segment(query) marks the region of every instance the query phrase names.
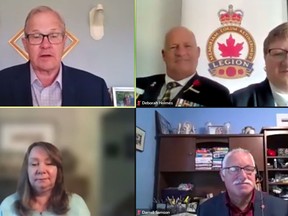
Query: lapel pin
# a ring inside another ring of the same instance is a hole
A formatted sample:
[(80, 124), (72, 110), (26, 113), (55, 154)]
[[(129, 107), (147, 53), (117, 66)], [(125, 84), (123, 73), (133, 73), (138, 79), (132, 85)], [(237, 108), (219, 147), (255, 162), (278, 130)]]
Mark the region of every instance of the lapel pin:
[(196, 88), (192, 88), (195, 87), (200, 86), (200, 81), (199, 80), (195, 80), (192, 85), (183, 92), (184, 93), (188, 91), (189, 90), (190, 90), (198, 94), (200, 93), (200, 91), (195, 89)]

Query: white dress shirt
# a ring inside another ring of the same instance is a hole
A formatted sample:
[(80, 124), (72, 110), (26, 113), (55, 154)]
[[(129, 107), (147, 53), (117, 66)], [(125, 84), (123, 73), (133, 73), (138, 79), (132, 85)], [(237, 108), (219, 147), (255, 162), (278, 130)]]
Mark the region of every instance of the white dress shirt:
[(272, 93), (274, 100), (275, 106), (288, 106), (288, 94), (285, 93), (277, 88), (270, 82), (269, 82)]
[(170, 82), (176, 82), (181, 85), (179, 85), (179, 86), (172, 89), (171, 90), (170, 97), (171, 101), (180, 91), (187, 83), (196, 73), (194, 73), (194, 74), (184, 79), (177, 81), (176, 81), (171, 78), (166, 74), (165, 77), (165, 83), (162, 87), (159, 95), (157, 99), (158, 99), (159, 102), (163, 97), (165, 93), (166, 89), (166, 85)]
[(50, 86), (44, 87), (36, 75), (31, 65), (30, 64), (31, 90), (32, 94), (33, 106), (61, 106), (62, 102), (62, 67), (61, 65), (60, 70), (55, 80), (54, 81)]

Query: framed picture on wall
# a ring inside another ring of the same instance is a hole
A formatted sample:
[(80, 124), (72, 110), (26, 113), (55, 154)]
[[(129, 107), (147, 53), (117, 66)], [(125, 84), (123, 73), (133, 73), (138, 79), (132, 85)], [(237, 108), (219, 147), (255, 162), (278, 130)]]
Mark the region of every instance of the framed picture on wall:
[(227, 131), (225, 127), (221, 125), (219, 126), (213, 125), (215, 126), (208, 126), (208, 133), (211, 134), (227, 134)]
[(287, 127), (288, 125), (288, 114), (284, 113), (283, 114), (279, 113), (277, 113), (276, 116), (276, 125), (278, 126)]
[(144, 151), (145, 133), (146, 132), (142, 129), (138, 127), (136, 127), (136, 150), (143, 151)]
[(132, 87), (112, 87), (112, 91), (113, 105), (116, 107), (133, 107), (135, 106), (134, 93), (134, 88)]
[(160, 112), (155, 111), (156, 119), (156, 126), (157, 134), (172, 134), (173, 132), (172, 126), (171, 126), (170, 122), (159, 113)]
[(35, 142), (41, 141), (53, 143), (55, 142), (55, 129), (53, 124), (47, 123), (32, 123), (6, 123), (1, 125), (1, 146), (0, 144), (1, 149), (5, 151), (18, 152), (25, 152), (30, 145)]

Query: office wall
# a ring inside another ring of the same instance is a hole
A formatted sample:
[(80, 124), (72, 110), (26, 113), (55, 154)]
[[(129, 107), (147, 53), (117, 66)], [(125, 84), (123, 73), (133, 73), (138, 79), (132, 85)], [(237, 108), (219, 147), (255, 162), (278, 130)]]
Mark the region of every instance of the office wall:
[(113, 109), (113, 111), (108, 113), (102, 120), (102, 126), (103, 128), (101, 133), (103, 137), (103, 143), (102, 166), (102, 173), (101, 177), (102, 181), (101, 188), (102, 209), (101, 216), (128, 215), (135, 215), (135, 131), (135, 109)]
[(139, 127), (145, 131), (145, 138), (144, 151), (142, 152), (137, 151), (136, 154), (136, 209), (148, 209), (152, 207), (153, 194), (154, 178), (155, 155), (156, 149), (156, 143), (155, 139), (156, 133), (155, 123), (155, 110), (157, 110), (162, 113), (163, 109), (148, 109), (136, 108), (136, 126)]
[(164, 41), (164, 36), (169, 29), (173, 27), (181, 24), (181, 11), (182, 1), (176, 0), (136, 0), (136, 67), (136, 76), (139, 77), (145, 76), (152, 75), (165, 72), (165, 68), (162, 60), (161, 51), (163, 47)]
[(205, 123), (209, 121), (214, 124), (221, 125), (226, 122), (231, 122), (231, 132), (229, 133), (237, 134), (241, 133), (242, 128), (249, 125), (254, 127), (257, 133), (259, 133), (262, 127), (272, 126), (276, 126), (276, 113), (288, 113), (288, 108), (209, 108), (178, 109), (173, 108), (157, 109), (137, 108), (136, 113), (136, 125), (146, 131), (144, 151), (136, 153), (136, 209), (148, 209), (152, 207), (153, 195), (155, 163), (156, 146), (155, 133), (156, 128), (155, 125), (155, 109), (168, 120), (174, 128), (177, 127), (178, 123), (188, 121), (195, 125), (198, 133), (204, 133)]
[[(108, 87), (115, 86), (131, 87), (134, 86), (134, 0), (120, 0), (122, 1), (108, 0), (97, 1), (91, 0), (80, 1), (74, 0), (25, 0), (25, 2), (20, 2), (17, 0), (0, 0), (0, 70), (12, 65), (24, 63), (25, 61), (8, 43), (9, 39), (21, 29), (23, 28), (25, 19), (29, 11), (34, 7), (42, 5), (47, 5), (58, 11), (64, 18), (66, 22), (67, 29), (77, 37), (80, 41), (78, 45), (64, 58), (64, 63), (73, 67), (79, 68), (100, 76), (106, 80)], [(99, 3), (103, 5), (104, 9), (104, 37), (98, 41), (91, 39), (89, 27), (89, 11)]]

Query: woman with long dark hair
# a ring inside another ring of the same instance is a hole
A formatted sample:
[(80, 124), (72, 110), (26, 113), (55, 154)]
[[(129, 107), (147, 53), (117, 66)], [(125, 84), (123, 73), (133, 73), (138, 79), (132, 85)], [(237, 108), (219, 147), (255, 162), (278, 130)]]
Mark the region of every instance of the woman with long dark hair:
[(0, 206), (0, 216), (28, 216), (41, 215), (46, 216), (50, 215), (83, 216), (90, 216), (89, 210), (83, 199), (79, 195), (70, 193), (65, 190), (61, 152), (53, 145), (46, 142), (36, 142), (30, 145), (25, 155), (19, 179), (16, 193), (13, 194), (4, 199)]

